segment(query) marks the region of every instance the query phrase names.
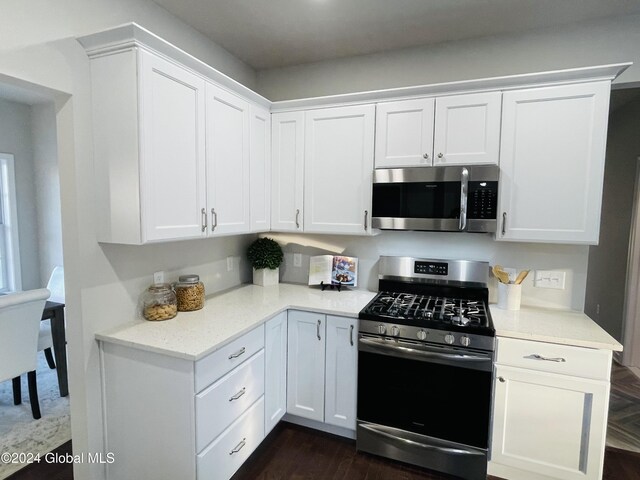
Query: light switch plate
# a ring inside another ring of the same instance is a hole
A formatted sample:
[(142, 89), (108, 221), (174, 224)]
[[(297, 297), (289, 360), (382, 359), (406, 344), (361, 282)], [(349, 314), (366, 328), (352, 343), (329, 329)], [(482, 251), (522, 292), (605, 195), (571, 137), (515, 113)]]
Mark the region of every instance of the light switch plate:
[(227, 271), (229, 271), (229, 272), (233, 270), (233, 258), (232, 256), (228, 256), (227, 259)]
[(301, 267), (302, 265), (302, 254), (300, 253), (294, 253), (293, 257), (293, 261), (294, 267)]
[(535, 277), (534, 286), (539, 288), (560, 289), (565, 289), (566, 272), (564, 271), (536, 270)]
[(159, 284), (164, 283), (164, 271), (157, 271), (159, 272), (154, 272), (153, 276), (153, 280), (154, 284)]

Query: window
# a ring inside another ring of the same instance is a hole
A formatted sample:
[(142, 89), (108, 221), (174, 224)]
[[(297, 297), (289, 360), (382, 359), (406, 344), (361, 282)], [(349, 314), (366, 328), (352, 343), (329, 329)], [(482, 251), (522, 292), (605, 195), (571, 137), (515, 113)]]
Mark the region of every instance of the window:
[(16, 200), (14, 156), (10, 154), (0, 153), (0, 293), (5, 293), (22, 289), (21, 278), (17, 213)]

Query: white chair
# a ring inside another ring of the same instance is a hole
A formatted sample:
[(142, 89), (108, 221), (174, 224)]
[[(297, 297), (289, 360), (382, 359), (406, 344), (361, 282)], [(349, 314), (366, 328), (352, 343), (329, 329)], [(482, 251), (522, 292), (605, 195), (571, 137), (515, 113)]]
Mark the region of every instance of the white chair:
[[(53, 302), (61, 303), (65, 303), (64, 270), (63, 266), (55, 266), (48, 281), (47, 288), (51, 293), (49, 300)], [(55, 370), (56, 366), (52, 352), (53, 342), (51, 330), (51, 324), (49, 320), (41, 321), (39, 340), (38, 338), (38, 351), (44, 351), (45, 357), (50, 368)]]
[(13, 386), (14, 404), (19, 405), (21, 401), (21, 385), (20, 378), (23, 373), (28, 372), (29, 395), (33, 417), (37, 419), (41, 418), (38, 398), (36, 377), (38, 333), (45, 303), (50, 293), (47, 289), (39, 289), (11, 294), (0, 297), (0, 382), (13, 378)]

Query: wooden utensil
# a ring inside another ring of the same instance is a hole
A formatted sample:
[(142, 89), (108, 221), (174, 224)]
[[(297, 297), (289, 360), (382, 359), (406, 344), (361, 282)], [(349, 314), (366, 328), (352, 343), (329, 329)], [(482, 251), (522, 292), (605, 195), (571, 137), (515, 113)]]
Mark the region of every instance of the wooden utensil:
[(518, 275), (515, 281), (515, 284), (521, 284), (524, 280), (530, 271), (531, 270), (522, 270)]
[(502, 283), (508, 284), (509, 282), (509, 276), (504, 270), (503, 271), (501, 266), (497, 265), (492, 268), (492, 271), (494, 275)]

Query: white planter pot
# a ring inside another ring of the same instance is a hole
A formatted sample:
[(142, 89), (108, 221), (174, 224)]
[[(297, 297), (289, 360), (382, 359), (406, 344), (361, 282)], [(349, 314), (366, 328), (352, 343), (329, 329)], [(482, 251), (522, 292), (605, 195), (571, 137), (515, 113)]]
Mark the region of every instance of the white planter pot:
[(273, 269), (263, 268), (265, 269), (253, 269), (253, 284), (257, 285), (266, 286), (271, 286), (279, 284), (279, 268)]

